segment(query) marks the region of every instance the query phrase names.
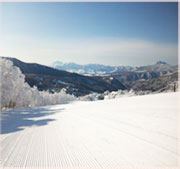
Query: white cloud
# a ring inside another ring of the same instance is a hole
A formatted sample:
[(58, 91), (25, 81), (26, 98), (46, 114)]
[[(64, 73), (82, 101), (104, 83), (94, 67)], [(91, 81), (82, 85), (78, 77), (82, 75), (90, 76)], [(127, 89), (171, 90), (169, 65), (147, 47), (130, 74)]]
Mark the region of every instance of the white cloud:
[(150, 64), (158, 60), (162, 60), (170, 63), (171, 64), (177, 64), (178, 52), (178, 46), (175, 44), (164, 44), (156, 43), (148, 41), (136, 39), (130, 39), (108, 38), (81, 39), (61, 40), (51, 40), (47, 39), (41, 40), (32, 38), (28, 40), (26, 39), (21, 39), (21, 46), (18, 42), (10, 44), (6, 42), (2, 51), (1, 55), (5, 55), (14, 56), (18, 57), (23, 60), (33, 62), (37, 62), (47, 65), (56, 60), (60, 60), (64, 62), (74, 62), (82, 64), (93, 63), (97, 63), (109, 65), (143, 65)]

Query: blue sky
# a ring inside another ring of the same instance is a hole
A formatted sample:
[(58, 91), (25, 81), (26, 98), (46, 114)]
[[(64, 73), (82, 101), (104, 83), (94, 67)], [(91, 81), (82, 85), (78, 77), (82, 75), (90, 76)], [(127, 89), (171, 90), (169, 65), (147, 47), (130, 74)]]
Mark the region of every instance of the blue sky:
[(153, 2), (148, 2), (144, 3), (140, 2), (129, 3), (119, 2), (78, 2), (74, 3), (52, 2), (30, 2), (22, 3), (2, 3), (1, 7), (2, 9), (2, 37), (3, 41), (1, 55), (6, 56), (16, 57), (24, 61), (31, 62), (36, 62), (48, 65), (57, 60), (64, 62), (75, 62), (80, 64), (95, 63), (110, 65), (130, 65), (134, 66), (150, 64), (158, 60), (162, 60), (173, 64), (177, 64), (178, 56), (178, 4), (174, 2)]

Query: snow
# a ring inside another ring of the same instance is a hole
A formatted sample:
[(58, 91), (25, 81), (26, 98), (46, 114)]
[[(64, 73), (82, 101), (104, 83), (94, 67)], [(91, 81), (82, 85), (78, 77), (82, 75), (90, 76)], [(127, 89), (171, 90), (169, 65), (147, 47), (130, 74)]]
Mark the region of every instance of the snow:
[(97, 101), (92, 102), (88, 101), (78, 101), (67, 104), (30, 108), (22, 108), (16, 109), (2, 113), (1, 152), (2, 167), (20, 167), (24, 168), (31, 167), (38, 167), (77, 168), (88, 169), (101, 168), (108, 169), (112, 168), (133, 167), (178, 167), (179, 152), (178, 149), (178, 93), (164, 93), (160, 94), (138, 96), (126, 97), (109, 100)]
[(36, 76), (35, 79), (43, 81), (43, 78), (42, 77)]
[(56, 79), (52, 81), (55, 82), (57, 81), (57, 83), (67, 85), (74, 85), (72, 83), (68, 83), (60, 80), (56, 80)]

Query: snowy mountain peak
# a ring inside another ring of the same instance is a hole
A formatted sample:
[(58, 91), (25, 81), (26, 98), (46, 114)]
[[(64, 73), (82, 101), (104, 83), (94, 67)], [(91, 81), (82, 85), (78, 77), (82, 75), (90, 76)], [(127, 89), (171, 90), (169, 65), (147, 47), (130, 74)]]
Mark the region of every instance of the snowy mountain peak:
[(52, 63), (52, 67), (61, 66), (63, 66), (63, 62), (59, 61), (56, 61)]
[[(110, 66), (99, 64), (90, 64), (82, 65), (74, 63), (64, 63), (56, 61), (53, 67), (60, 70), (63, 70), (80, 74), (84, 75), (97, 76), (104, 76), (112, 74), (116, 74), (128, 72), (135, 72), (133, 73), (142, 72), (163, 72), (163, 74), (165, 73), (172, 72), (175, 70), (174, 67), (163, 61), (157, 61), (157, 62), (150, 65), (137, 67), (125, 66)], [(58, 64), (59, 63), (61, 64)]]
[(109, 66), (98, 64), (92, 64), (82, 65), (74, 63), (70, 62), (72, 63), (63, 63), (62, 65), (62, 62), (57, 61), (53, 63), (52, 66), (53, 67), (57, 69), (63, 70), (71, 72), (79, 73), (83, 75), (90, 75), (97, 76), (101, 75), (100, 76), (114, 72), (119, 71), (123, 71), (132, 70), (133, 68), (134, 67), (126, 66)]
[(167, 63), (163, 61), (159, 61), (155, 63), (158, 65), (163, 64), (167, 64)]

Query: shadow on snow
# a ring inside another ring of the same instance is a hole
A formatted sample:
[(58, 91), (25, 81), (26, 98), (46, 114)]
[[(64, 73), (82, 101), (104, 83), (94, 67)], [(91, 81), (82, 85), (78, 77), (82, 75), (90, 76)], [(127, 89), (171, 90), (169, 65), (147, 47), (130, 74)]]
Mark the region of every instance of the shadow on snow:
[[(55, 119), (49, 118), (44, 119), (44, 117), (51, 115), (63, 110), (64, 109), (59, 109), (51, 110), (47, 108), (41, 107), (31, 108), (27, 107), (29, 108), (24, 108), (11, 110), (6, 112), (3, 112), (1, 116), (1, 134), (11, 133), (14, 132), (18, 131), (23, 130), (23, 127), (39, 126), (47, 125), (50, 122), (55, 121)], [(32, 118), (39, 118), (42, 117), (43, 119), (38, 120)]]

